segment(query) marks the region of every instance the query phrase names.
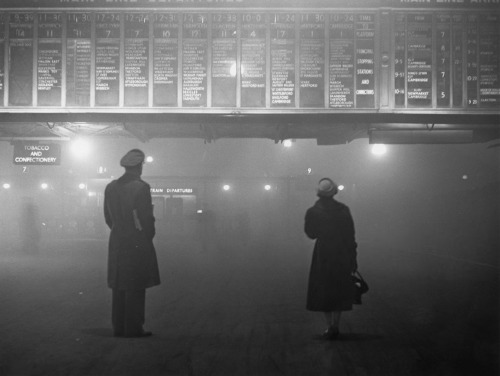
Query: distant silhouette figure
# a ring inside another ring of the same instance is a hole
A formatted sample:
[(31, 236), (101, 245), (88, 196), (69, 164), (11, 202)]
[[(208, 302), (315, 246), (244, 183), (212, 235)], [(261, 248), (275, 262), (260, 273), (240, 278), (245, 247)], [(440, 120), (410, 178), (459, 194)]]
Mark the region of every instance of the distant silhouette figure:
[(153, 333), (144, 331), (143, 327), (145, 320), (145, 289), (160, 284), (159, 271), (155, 249), (152, 241), (155, 235), (155, 221), (150, 190), (150, 186), (140, 178), (144, 159), (144, 153), (137, 149), (133, 149), (122, 158), (120, 163), (126, 170), (124, 175), (108, 184), (105, 190), (104, 215), (107, 224), (111, 230), (109, 245), (108, 264), (108, 285), (112, 290), (112, 323), (115, 336), (136, 337), (149, 336)]
[(354, 298), (354, 286), (350, 275), (357, 269), (357, 255), (355, 237), (354, 224), (348, 207), (332, 198), (338, 191), (337, 185), (330, 178), (324, 178), (319, 181), (317, 192), (319, 198), (313, 206), (307, 210), (305, 218), (305, 232), (309, 238), (316, 239), (310, 271), (307, 298), (307, 310), (323, 312), (328, 326), (323, 335), (325, 339), (331, 340), (338, 337), (341, 312), (352, 310)]
[(26, 198), (22, 208), (20, 227), (21, 240), (23, 253), (33, 255), (38, 254), (40, 245), (41, 235), (41, 231), (39, 211), (38, 206), (33, 202), (31, 198)]
[(203, 203), (202, 208), (198, 211), (197, 215), (198, 229), (198, 234), (201, 245), (203, 251), (208, 251), (213, 245), (214, 241), (216, 237), (216, 224), (215, 226), (216, 219), (215, 214), (209, 207), (207, 203)]

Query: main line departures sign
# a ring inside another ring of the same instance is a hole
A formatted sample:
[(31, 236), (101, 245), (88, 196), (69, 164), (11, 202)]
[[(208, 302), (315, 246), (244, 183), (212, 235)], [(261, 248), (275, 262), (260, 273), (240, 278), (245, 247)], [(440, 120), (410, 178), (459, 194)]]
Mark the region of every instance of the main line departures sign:
[(115, 112), (239, 112), (272, 113), (397, 112), (432, 111), (438, 113), (496, 113), (500, 107), (500, 0), (309, 0), (190, 0), (2, 0), (0, 6), (0, 112), (30, 111), (73, 112), (97, 112), (111, 109)]

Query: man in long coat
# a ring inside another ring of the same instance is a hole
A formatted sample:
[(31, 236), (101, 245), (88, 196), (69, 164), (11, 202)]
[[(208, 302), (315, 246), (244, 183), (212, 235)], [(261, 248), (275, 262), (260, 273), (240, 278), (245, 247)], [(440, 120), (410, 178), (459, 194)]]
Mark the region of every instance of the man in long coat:
[(150, 186), (140, 178), (145, 156), (143, 152), (137, 149), (132, 149), (119, 162), (125, 169), (124, 175), (108, 184), (105, 190), (104, 209), (105, 221), (111, 230), (108, 251), (108, 285), (112, 290), (112, 323), (115, 336), (136, 337), (149, 336), (153, 333), (143, 330), (145, 320), (145, 289), (160, 284), (159, 271), (153, 240), (155, 233), (155, 221), (150, 190)]
[(351, 275), (357, 268), (356, 256), (357, 256), (355, 237), (354, 224), (348, 207), (332, 198), (338, 191), (337, 185), (329, 178), (320, 179), (317, 192), (319, 198), (313, 206), (307, 210), (305, 218), (305, 232), (309, 238), (316, 239), (310, 271), (307, 298), (307, 310), (323, 312), (328, 326), (322, 337), (329, 339), (334, 339), (338, 337), (341, 312), (352, 310), (354, 298), (354, 286)]

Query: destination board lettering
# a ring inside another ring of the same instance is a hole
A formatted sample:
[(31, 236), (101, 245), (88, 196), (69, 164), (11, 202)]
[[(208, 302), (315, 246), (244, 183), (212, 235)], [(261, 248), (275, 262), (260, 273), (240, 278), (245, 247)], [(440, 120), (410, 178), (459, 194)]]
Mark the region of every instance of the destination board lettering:
[(39, 106), (61, 106), (62, 66), (62, 13), (38, 13), (38, 49), (37, 72), (37, 101)]
[(154, 39), (153, 51), (154, 55), (153, 72), (153, 102), (154, 106), (178, 106), (178, 43), (179, 15), (175, 13), (155, 13), (153, 29)]
[(295, 14), (291, 13), (276, 13), (271, 15), (271, 107), (295, 107)]
[(324, 14), (320, 13), (306, 13), (300, 15), (300, 103), (300, 107), (324, 107), (325, 98), (324, 93), (325, 89), (324, 85), (325, 77), (325, 24), (326, 18)]
[(330, 73), (329, 92), (329, 108), (354, 108), (354, 42), (355, 38), (354, 27), (354, 14), (332, 14), (330, 17), (330, 28), (329, 32), (330, 40), (329, 69)]
[(463, 92), (464, 88), (463, 69), (464, 64), (463, 53), (463, 42), (465, 38), (464, 27), (464, 16), (460, 15), (453, 15), (452, 18), (452, 76), (453, 79), (452, 84), (452, 97), (453, 107), (463, 107)]
[(33, 103), (32, 89), (33, 91), (33, 41), (34, 13), (26, 13), (16, 12), (10, 14), (9, 23), (9, 105), (18, 106), (31, 106)]
[(407, 98), (409, 107), (430, 107), (432, 104), (432, 14), (408, 14), (407, 19)]
[(265, 107), (266, 103), (266, 13), (244, 13), (242, 17), (241, 56), (241, 107)]
[(405, 107), (406, 99), (406, 78), (405, 80), (406, 72), (406, 14), (395, 14), (394, 49), (394, 106), (397, 108)]
[(120, 70), (120, 13), (98, 13), (96, 16), (96, 28), (95, 69), (95, 101), (97, 106), (117, 106), (119, 102)]
[(211, 15), (212, 19), (212, 59), (211, 72), (212, 102), (212, 106), (217, 107), (236, 107), (236, 75), (237, 71), (236, 67), (237, 51), (237, 23), (238, 17), (236, 13), (215, 13)]
[(480, 107), (498, 107), (500, 104), (500, 79), (499, 81), (500, 69), (500, 15), (489, 14), (480, 16), (479, 23), (479, 43), (478, 47), (479, 53), (479, 87)]
[(66, 106), (77, 106), (88, 107), (90, 104), (91, 80), (91, 56), (92, 50), (91, 39), (91, 27), (93, 14), (88, 13), (69, 13), (67, 16), (67, 30), (66, 53)]
[(8, 21), (8, 17), (6, 13), (0, 13), (0, 107), (4, 107), (4, 97), (5, 91), (4, 87), (5, 83), (5, 43), (6, 45), (5, 36), (5, 29)]
[(467, 84), (466, 92), (467, 96), (467, 106), (470, 108), (475, 108), (479, 106), (478, 83), (478, 78), (479, 74), (478, 69), (479, 65), (478, 60), (479, 55), (478, 52), (478, 15), (467, 15), (467, 36), (466, 45), (467, 51), (466, 56), (467, 60), (466, 64)]
[(375, 104), (375, 14), (357, 14), (355, 18), (356, 44), (356, 91), (355, 104), (356, 108), (374, 108)]
[(183, 28), (182, 83), (182, 105), (188, 107), (192, 106), (203, 107), (207, 106), (207, 51), (208, 47), (207, 43), (208, 19), (208, 15), (199, 13), (189, 13), (183, 15)]
[(142, 13), (126, 13), (125, 18), (124, 75), (124, 100), (126, 106), (148, 106), (149, 70), (149, 15)]
[[(324, 112), (364, 112), (381, 106), (385, 111), (410, 112), (416, 109), (432, 109), (442, 113), (464, 110), (474, 113), (493, 111), (500, 108), (500, 44), (500, 9), (482, 2), (461, 1), (456, 2), (436, 0), (422, 1), (373, 0), (386, 4), (379, 9), (327, 3), (320, 0), (325, 8), (303, 5), (299, 8), (270, 7), (270, 3), (258, 0), (263, 7), (253, 7), (249, 1), (243, 0), (239, 9), (232, 6), (222, 7), (218, 0), (215, 9), (202, 8), (194, 2), (170, 3), (175, 10), (166, 6), (149, 8), (153, 1), (142, 9), (137, 2), (120, 0), (128, 9), (114, 8), (114, 0), (107, 3), (109, 7), (87, 9), (83, 2), (77, 8), (65, 3), (63, 10), (38, 0), (36, 8), (11, 6), (0, 11), (0, 106), (69, 107), (88, 111), (93, 107), (170, 107), (189, 112), (191, 107), (209, 107), (218, 112), (239, 107), (257, 112), (265, 109), (271, 112), (320, 109)], [(363, 0), (351, 0), (359, 5)]]
[(436, 85), (437, 91), (436, 93), (437, 107), (449, 107), (451, 98), (450, 92), (451, 72), (450, 68), (451, 58), (451, 16), (440, 14), (436, 16), (436, 66), (437, 68)]

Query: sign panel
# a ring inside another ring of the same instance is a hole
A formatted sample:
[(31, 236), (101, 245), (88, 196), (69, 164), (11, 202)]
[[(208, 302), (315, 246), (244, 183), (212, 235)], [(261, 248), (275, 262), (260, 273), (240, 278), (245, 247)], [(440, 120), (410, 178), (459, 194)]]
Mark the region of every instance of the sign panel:
[(95, 98), (96, 106), (119, 106), (120, 79), (120, 73), (121, 21), (121, 13), (96, 13), (96, 21), (95, 72)]
[(61, 106), (62, 67), (62, 13), (38, 13), (38, 48), (37, 71), (37, 104), (41, 106)]
[(67, 20), (66, 60), (66, 106), (73, 106), (88, 107), (90, 104), (91, 80), (92, 55), (91, 34), (91, 27), (94, 14), (88, 13), (67, 13)]
[[(353, 0), (337, 11), (343, 2), (312, 0), (309, 8), (293, 9), (299, 3), (292, 0), (289, 7), (271, 7), (282, 0), (256, 0), (265, 9), (253, 7), (250, 0), (210, 2), (214, 7), (202, 7), (205, 2), (164, 1), (157, 8), (151, 9), (154, 0), (120, 0), (121, 5), (130, 5), (130, 9), (121, 10), (113, 0), (103, 0), (107, 7), (97, 8), (101, 0), (85, 1), (72, 0), (73, 8), (63, 1), (59, 10), (52, 5), (31, 10), (6, 9), (0, 13), (0, 111), (9, 111), (8, 107), (53, 108), (87, 111), (100, 107), (128, 111), (136, 107), (145, 112), (209, 110), (216, 112), (232, 111), (304, 112), (362, 112), (382, 110), (399, 112), (420, 110), (490, 112), (500, 109), (500, 27), (500, 0), (495, 7), (488, 2), (430, 0), (422, 1), (388, 0)], [(392, 24), (382, 27), (381, 18)]]
[(295, 107), (295, 21), (296, 17), (295, 13), (275, 13), (271, 15), (271, 74), (271, 107)]
[(237, 19), (238, 17), (236, 13), (212, 13), (212, 62), (211, 67), (212, 107), (236, 107), (236, 75), (237, 71), (236, 67), (237, 61)]
[(176, 187), (158, 187), (154, 186), (150, 188), (150, 191), (152, 195), (196, 195), (196, 190), (195, 188), (191, 188), (183, 187), (184, 188)]
[(267, 29), (266, 22), (267, 18), (265, 13), (246, 13), (242, 15), (241, 28), (242, 32), (241, 39), (241, 65), (240, 69), (241, 79), (241, 107), (265, 107), (266, 103), (266, 53), (267, 49), (266, 38), (266, 33)]
[(179, 15), (175, 13), (157, 13), (154, 15), (153, 38), (153, 52), (154, 56), (153, 67), (153, 106), (178, 106), (178, 71), (179, 55), (178, 51), (179, 23)]
[(61, 148), (60, 144), (50, 143), (26, 142), (16, 142), (14, 145), (14, 152), (13, 163), (16, 165), (60, 165), (61, 153)]
[(33, 43), (34, 13), (26, 12), (14, 12), (9, 14), (9, 105), (16, 106), (31, 106), (33, 103), (32, 99), (33, 81)]
[(326, 18), (324, 13), (306, 13), (300, 15), (300, 60), (299, 64), (300, 68), (300, 107), (315, 107), (319, 108), (324, 107), (325, 53), (325, 24)]
[(149, 14), (145, 13), (127, 13), (124, 15), (125, 19), (124, 81), (124, 88), (125, 106), (147, 106), (148, 102), (149, 74), (149, 66), (148, 62), (149, 58)]
[(185, 13), (183, 16), (183, 29), (182, 33), (183, 37), (182, 60), (182, 105), (188, 107), (207, 107), (207, 70), (208, 40), (208, 14), (204, 13)]

